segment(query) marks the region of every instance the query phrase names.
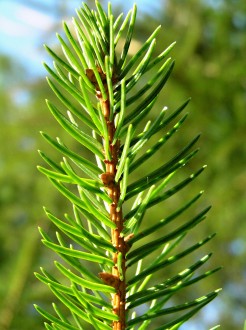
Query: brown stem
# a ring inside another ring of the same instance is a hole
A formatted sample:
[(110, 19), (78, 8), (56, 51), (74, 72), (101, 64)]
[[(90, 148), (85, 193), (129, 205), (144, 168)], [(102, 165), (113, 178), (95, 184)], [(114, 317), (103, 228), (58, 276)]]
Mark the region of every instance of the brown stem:
[[(111, 278), (106, 279), (104, 273), (104, 280), (112, 285), (116, 288), (116, 292), (113, 296), (112, 301), (113, 312), (119, 317), (119, 321), (114, 321), (112, 329), (115, 330), (125, 330), (126, 323), (125, 320), (126, 317), (125, 310), (126, 282), (125, 275), (126, 270), (125, 261), (125, 257), (127, 249), (126, 241), (120, 235), (123, 228), (124, 219), (123, 218), (122, 209), (116, 210), (120, 195), (120, 184), (115, 182), (115, 177), (117, 170), (118, 157), (120, 145), (118, 140), (114, 145), (112, 144), (115, 131), (114, 120), (110, 121), (110, 105), (108, 100), (104, 101), (100, 99), (103, 114), (107, 124), (110, 144), (111, 160), (105, 159), (106, 171), (101, 177), (102, 181), (107, 187), (109, 196), (112, 200), (112, 204), (110, 206), (110, 218), (116, 225), (116, 229), (111, 230), (112, 242), (113, 246), (117, 249), (113, 256), (114, 266), (112, 269), (112, 273)], [(121, 269), (118, 269), (118, 258), (121, 253)]]

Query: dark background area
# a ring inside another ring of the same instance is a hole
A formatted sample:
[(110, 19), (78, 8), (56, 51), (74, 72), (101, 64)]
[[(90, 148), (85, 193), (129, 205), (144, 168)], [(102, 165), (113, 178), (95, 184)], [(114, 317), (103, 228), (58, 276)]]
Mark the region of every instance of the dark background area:
[[(191, 96), (192, 100), (188, 107), (190, 115), (184, 127), (175, 139), (176, 147), (181, 146), (183, 138), (186, 142), (198, 133), (202, 132), (199, 155), (193, 163), (194, 167), (208, 163), (207, 171), (190, 187), (196, 192), (205, 189), (204, 203), (211, 203), (213, 207), (205, 223), (195, 231), (205, 237), (207, 233), (217, 232), (217, 236), (209, 243), (209, 248), (214, 254), (210, 262), (210, 268), (222, 265), (223, 270), (209, 278), (208, 288), (223, 288), (222, 294), (181, 329), (209, 329), (212, 325), (221, 324), (222, 330), (243, 329), (246, 301), (246, 268), (245, 261), (246, 243), (245, 239), (246, 227), (245, 217), (246, 211), (246, 145), (245, 141), (246, 123), (246, 2), (242, 0), (217, 0), (212, 1), (192, 0), (161, 0), (157, 4), (152, 1), (140, 1), (138, 5), (139, 11), (132, 50), (133, 53), (160, 23), (163, 28), (159, 35), (156, 50), (156, 55), (174, 41), (178, 41), (172, 53), (176, 63), (174, 71), (155, 108), (156, 114), (165, 105), (173, 110)], [(42, 163), (36, 149), (49, 150), (39, 134), (40, 129), (61, 138), (64, 133), (51, 117), (45, 105), (44, 98), (53, 98), (45, 80), (45, 72), (40, 62), (41, 58), (48, 59), (41, 44), (46, 43), (52, 47), (56, 47), (55, 32), (61, 31), (61, 21), (75, 14), (73, 9), (80, 5), (80, 1), (32, 1), (1, 1), (0, 25), (2, 30), (0, 38), (0, 192), (0, 329), (5, 330), (43, 329), (43, 320), (33, 308), (33, 303), (52, 302), (53, 297), (46, 287), (36, 280), (33, 274), (41, 266), (53, 268), (53, 257), (50, 251), (42, 246), (37, 228), (39, 225), (49, 231), (49, 224), (43, 213), (42, 206), (52, 207), (52, 210), (67, 211), (64, 201), (48, 182), (36, 169), (36, 165)], [(15, 27), (16, 21), (12, 20), (14, 12), (10, 12), (9, 4), (16, 8), (21, 5), (49, 18), (49, 24), (44, 28), (46, 21), (43, 22), (43, 29), (30, 30), (30, 49), (25, 47), (28, 34), (18, 41), (18, 37), (6, 29), (12, 28), (5, 24), (7, 19)], [(116, 14), (122, 11), (127, 12), (132, 4), (130, 0), (127, 5), (117, 1), (112, 1), (113, 9)], [(5, 43), (12, 44), (8, 51)], [(93, 7), (93, 1), (86, 2)]]

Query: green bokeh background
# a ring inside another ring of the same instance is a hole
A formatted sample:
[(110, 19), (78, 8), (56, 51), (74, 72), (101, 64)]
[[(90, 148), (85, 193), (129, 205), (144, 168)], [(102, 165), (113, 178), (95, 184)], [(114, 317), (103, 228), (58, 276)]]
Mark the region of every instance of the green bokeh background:
[[(246, 224), (245, 220), (246, 208), (246, 145), (245, 141), (246, 125), (246, 2), (242, 0), (201, 1), (197, 0), (163, 0), (159, 11), (151, 10), (151, 2), (140, 5), (145, 7), (138, 17), (132, 52), (146, 39), (157, 25), (162, 24), (163, 28), (159, 36), (156, 50), (157, 54), (176, 39), (177, 44), (172, 54), (176, 61), (174, 72), (159, 98), (156, 113), (166, 104), (172, 111), (191, 96), (192, 100), (188, 107), (190, 114), (188, 121), (175, 139), (175, 149), (198, 133), (203, 132), (199, 145), (201, 149), (192, 166), (198, 167), (204, 163), (208, 164), (208, 170), (190, 187), (196, 192), (205, 188), (205, 203), (211, 203), (213, 207), (206, 222), (198, 230), (204, 238), (207, 233), (217, 232), (217, 237), (209, 244), (209, 250), (215, 253), (210, 263), (211, 268), (221, 265), (225, 268), (209, 279), (209, 288), (223, 287), (223, 291), (216, 300), (183, 329), (209, 329), (210, 325), (220, 324), (223, 330), (242, 329), (246, 313), (246, 267), (245, 263), (246, 249)], [(53, 210), (66, 211), (64, 200), (36, 170), (36, 165), (41, 163), (36, 149), (52, 152), (38, 134), (41, 129), (53, 136), (63, 137), (64, 133), (51, 117), (44, 103), (45, 98), (53, 98), (44, 78), (30, 78), (28, 70), (21, 64), (17, 54), (8, 57), (2, 53), (0, 47), (0, 124), (0, 208), (1, 212), (0, 233), (0, 330), (14, 330), (43, 329), (43, 319), (34, 311), (33, 304), (52, 301), (53, 297), (45, 287), (34, 278), (33, 272), (38, 270), (40, 265), (52, 268), (53, 254), (41, 245), (37, 227), (41, 226), (48, 231), (52, 229), (43, 214), (42, 206), (45, 205)], [(56, 14), (57, 22), (74, 12), (70, 5), (61, 6), (62, 0)], [(116, 14), (121, 11), (119, 2), (111, 1)], [(61, 26), (56, 24), (49, 32), (54, 35), (57, 30), (61, 30)], [(38, 1), (29, 3), (34, 8), (38, 8)], [(18, 96), (24, 92), (27, 96), (24, 100)], [(75, 7), (79, 6), (80, 2), (73, 1)], [(55, 11), (55, 5), (46, 8)], [(40, 46), (45, 40), (40, 40)]]

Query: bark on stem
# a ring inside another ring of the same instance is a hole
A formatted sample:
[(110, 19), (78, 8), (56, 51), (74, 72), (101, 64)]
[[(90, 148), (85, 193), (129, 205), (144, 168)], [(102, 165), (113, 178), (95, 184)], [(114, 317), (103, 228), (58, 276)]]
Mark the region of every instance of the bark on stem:
[(106, 169), (106, 173), (104, 173), (104, 179), (102, 179), (108, 190), (108, 194), (112, 200), (112, 204), (110, 206), (110, 218), (116, 225), (116, 229), (111, 230), (112, 244), (116, 247), (117, 251), (113, 256), (114, 266), (112, 269), (112, 273), (113, 285), (117, 291), (112, 298), (112, 302), (113, 312), (119, 317), (119, 321), (114, 321), (112, 329), (115, 330), (125, 330), (126, 323), (125, 321), (126, 315), (125, 308), (126, 286), (125, 271), (126, 273), (125, 258), (127, 250), (127, 245), (123, 238), (119, 235), (123, 229), (123, 223), (124, 221), (121, 207), (117, 212), (117, 206), (120, 195), (120, 184), (115, 182), (115, 176), (117, 171), (117, 167), (120, 144), (119, 140), (113, 145), (114, 134), (115, 132), (114, 119), (110, 122), (110, 107), (109, 100), (104, 101), (100, 99), (101, 107), (107, 125), (109, 138), (111, 159), (109, 160), (105, 159)]

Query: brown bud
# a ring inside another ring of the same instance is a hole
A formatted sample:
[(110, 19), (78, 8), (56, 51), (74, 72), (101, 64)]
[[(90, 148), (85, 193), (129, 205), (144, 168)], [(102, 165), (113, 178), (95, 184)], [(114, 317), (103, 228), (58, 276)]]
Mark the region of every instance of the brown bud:
[[(88, 78), (92, 83), (95, 87), (98, 92), (100, 92), (100, 91), (96, 77), (94, 71), (91, 69), (86, 69), (86, 74)], [(100, 67), (97, 67), (97, 70), (101, 78), (103, 84), (107, 83), (106, 82), (106, 76), (105, 74)]]
[(101, 279), (102, 279), (104, 283), (115, 288), (117, 290), (119, 288), (120, 280), (118, 277), (112, 274), (104, 272), (101, 272), (98, 274)]
[(114, 183), (114, 176), (115, 178), (114, 174), (107, 172), (103, 173), (100, 176), (100, 178), (105, 186), (108, 187), (113, 185)]
[(86, 75), (90, 81), (94, 84), (98, 82), (97, 81), (94, 73), (92, 69), (86, 69)]

